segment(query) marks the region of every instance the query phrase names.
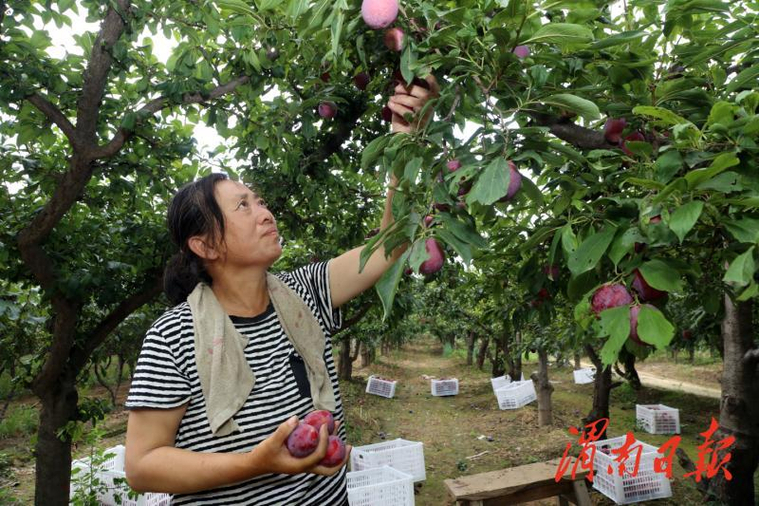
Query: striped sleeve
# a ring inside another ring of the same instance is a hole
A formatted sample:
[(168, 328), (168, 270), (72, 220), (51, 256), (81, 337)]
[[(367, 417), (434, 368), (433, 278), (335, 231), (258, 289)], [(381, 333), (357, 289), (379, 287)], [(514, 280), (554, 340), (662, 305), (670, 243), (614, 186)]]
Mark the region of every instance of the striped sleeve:
[(328, 262), (319, 262), (306, 265), (295, 270), (290, 273), (293, 279), (305, 289), (315, 303), (317, 310), (317, 317), (321, 319), (330, 334), (334, 334), (342, 326), (342, 313), (340, 309), (333, 307), (329, 285), (329, 275)]
[(190, 380), (182, 371), (178, 365), (177, 355), (170, 341), (163, 335), (157, 324), (147, 331), (134, 373), (125, 407), (129, 409), (136, 408), (161, 408), (165, 409), (177, 407), (189, 402), (191, 395)]

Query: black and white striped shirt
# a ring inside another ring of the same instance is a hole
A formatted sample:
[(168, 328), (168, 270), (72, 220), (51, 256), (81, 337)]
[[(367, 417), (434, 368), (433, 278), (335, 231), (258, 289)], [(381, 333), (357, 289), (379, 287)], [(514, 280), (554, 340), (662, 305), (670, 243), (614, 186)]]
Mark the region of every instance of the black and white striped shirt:
[[(126, 404), (126, 408), (173, 408), (189, 403), (176, 435), (175, 447), (200, 452), (247, 452), (274, 432), (280, 424), (294, 414), (301, 419), (314, 409), (302, 361), (285, 335), (272, 305), (262, 314), (251, 318), (231, 317), (238, 331), (249, 339), (244, 353), (257, 381), (247, 401), (234, 418), (242, 430), (223, 437), (212, 436), (196, 367), (192, 316), (188, 303), (184, 302), (166, 312), (153, 323), (144, 340)], [(308, 474), (291, 475), (267, 474), (233, 485), (218, 488), (200, 493), (175, 495), (171, 504), (238, 505), (341, 505), (347, 502), (345, 467), (331, 477)], [(304, 299), (318, 320), (326, 337), (325, 360), (336, 398), (335, 419), (344, 422), (344, 415), (336, 372), (332, 356), (330, 337), (341, 325), (341, 312), (332, 307), (329, 286), (327, 262), (308, 265), (289, 273), (276, 275)], [(339, 436), (345, 441), (344, 423), (340, 423)]]

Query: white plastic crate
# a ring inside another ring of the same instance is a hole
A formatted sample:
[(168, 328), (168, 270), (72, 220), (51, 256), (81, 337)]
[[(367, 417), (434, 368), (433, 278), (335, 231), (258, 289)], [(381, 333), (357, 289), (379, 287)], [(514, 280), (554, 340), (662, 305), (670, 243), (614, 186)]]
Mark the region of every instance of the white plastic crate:
[(595, 379), (595, 375), (596, 371), (595, 368), (583, 368), (573, 371), (574, 379), (575, 384), (584, 384), (593, 383)]
[(388, 398), (392, 398), (394, 395), (397, 381), (389, 380), (372, 375), (368, 379), (366, 388), (366, 392), (372, 394)]
[[(491, 378), (491, 383), (494, 393), (496, 393), (496, 390), (508, 385), (512, 382), (511, 376), (507, 374), (501, 377)], [(522, 372), (520, 381), (524, 381), (524, 375)]]
[(385, 465), (380, 467), (357, 471), (353, 471), (346, 474), (347, 480), (348, 500), (349, 506), (413, 506), (415, 501), (414, 494), (412, 476), (389, 466)]
[(537, 399), (535, 388), (532, 380), (525, 381), (515, 381), (495, 391), (500, 410), (520, 408), (529, 403)]
[(637, 426), (648, 433), (655, 434), (680, 434), (679, 410), (661, 404), (649, 405), (636, 405), (636, 418)]
[[(654, 460), (662, 455), (657, 453), (657, 448), (641, 441), (636, 441), (630, 448), (630, 457), (625, 463), (625, 471), (623, 476), (618, 475), (621, 462), (617, 462), (618, 455), (610, 452), (623, 446), (626, 437), (622, 436), (590, 443), (595, 446), (593, 488), (610, 498), (617, 504), (629, 504), (638, 502), (671, 497), (671, 489), (670, 482), (665, 473), (654, 471)], [(638, 470), (635, 476), (632, 476), (638, 445), (642, 448)]]
[(353, 447), (350, 457), (351, 471), (358, 471), (387, 465), (412, 476), (414, 482), (422, 481), (426, 479), (423, 445), (421, 442), (414, 442), (399, 438), (392, 440), (363, 446)]
[[(140, 494), (134, 499), (128, 498), (129, 488), (127, 484), (115, 484), (116, 479), (125, 478), (124, 468), (125, 448), (122, 444), (106, 450), (104, 454), (113, 454), (113, 456), (104, 461), (95, 475), (99, 480), (101, 484), (105, 484), (108, 489), (104, 492), (98, 492), (97, 497), (98, 503), (102, 506), (114, 506), (118, 504), (125, 506), (169, 506), (171, 502), (171, 495), (163, 493), (146, 493)], [(90, 465), (89, 458), (72, 461), (72, 469), (79, 469), (70, 485), (70, 498), (76, 493), (79, 484), (73, 480), (90, 472)], [(121, 502), (117, 502), (120, 495)]]
[(448, 396), (457, 395), (459, 391), (459, 384), (457, 378), (450, 378), (446, 379), (442, 379), (438, 380), (434, 379), (431, 380), (431, 394), (434, 396)]

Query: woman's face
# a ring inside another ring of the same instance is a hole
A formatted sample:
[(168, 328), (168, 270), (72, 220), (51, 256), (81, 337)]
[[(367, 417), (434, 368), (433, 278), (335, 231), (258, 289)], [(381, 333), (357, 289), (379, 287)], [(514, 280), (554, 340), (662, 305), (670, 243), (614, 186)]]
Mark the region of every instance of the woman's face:
[(261, 198), (243, 184), (229, 180), (221, 180), (215, 186), (215, 198), (225, 217), (225, 234), (223, 243), (219, 246), (220, 252), (219, 264), (238, 267), (259, 266), (270, 267), (281, 254), (282, 250), (275, 219)]

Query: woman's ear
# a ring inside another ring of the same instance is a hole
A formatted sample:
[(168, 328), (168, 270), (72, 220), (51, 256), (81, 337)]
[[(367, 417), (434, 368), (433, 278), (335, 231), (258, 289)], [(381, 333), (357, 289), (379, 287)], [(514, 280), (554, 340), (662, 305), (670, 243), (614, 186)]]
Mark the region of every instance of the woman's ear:
[(193, 236), (188, 241), (188, 246), (192, 252), (202, 259), (207, 260), (215, 260), (219, 258), (219, 254), (216, 249), (208, 245), (202, 237), (198, 236)]

